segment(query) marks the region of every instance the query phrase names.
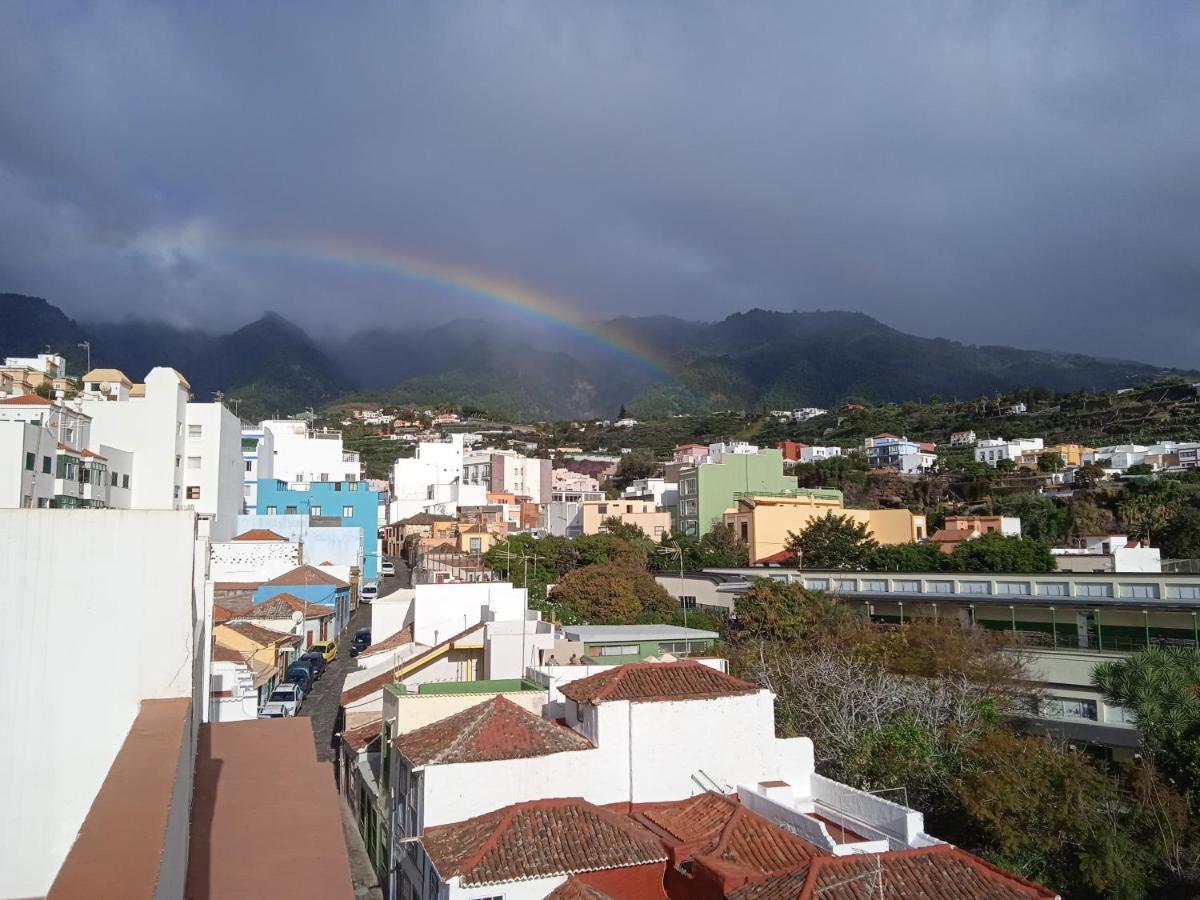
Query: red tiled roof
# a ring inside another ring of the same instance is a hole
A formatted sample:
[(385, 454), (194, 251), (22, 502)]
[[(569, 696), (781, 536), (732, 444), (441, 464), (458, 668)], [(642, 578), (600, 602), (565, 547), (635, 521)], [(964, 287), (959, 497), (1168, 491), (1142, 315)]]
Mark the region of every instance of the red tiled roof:
[(598, 807), (579, 798), (535, 801), (515, 804), (463, 822), (426, 829), (422, 841), (442, 881), (459, 876), (464, 885), (475, 886), (661, 862), (668, 858), (660, 843), (650, 833), (628, 817)]
[(83, 449), (80, 453), (81, 456), (85, 457), (98, 459), (107, 461), (107, 457), (103, 456), (92, 451), (87, 449)]
[(214, 623), (218, 624), (229, 620), (236, 617), (237, 613), (221, 605), (214, 603), (213, 608), (213, 615)]
[(974, 529), (962, 528), (942, 528), (930, 535), (929, 540), (933, 542), (960, 543), (970, 538)]
[(81, 455), (80, 451), (76, 450), (73, 448), (63, 443), (59, 442), (56, 444), (58, 450), (65, 451), (69, 453), (77, 455)]
[(795, 554), (791, 551), (786, 550), (782, 550), (757, 560), (755, 564), (778, 564), (787, 562), (795, 558)]
[(536, 757), (562, 752), (591, 749), (592, 743), (570, 729), (546, 720), (500, 695), (492, 698), (449, 717), (398, 736), (392, 741), (395, 748), (416, 766), (477, 762)]
[(400, 671), (420, 662), (440, 650), (482, 628), (485, 623), (481, 621), (438, 644), (402, 661), (378, 675), (343, 691), (339, 700), (343, 706), (361, 699), (381, 690), (388, 684), (395, 680)]
[(546, 900), (618, 900), (607, 893), (573, 876), (546, 896)]
[(382, 732), (382, 719), (378, 719), (371, 722), (346, 730), (341, 733), (342, 742), (355, 752), (360, 752), (365, 749), (378, 751)]
[(236, 620), (220, 624), (217, 628), (226, 628), (262, 646), (272, 646), (279, 643), (299, 643), (299, 635), (291, 635), (261, 627), (248, 622)]
[(874, 897), (881, 881), (885, 895), (901, 897), (950, 898), (957, 900), (1022, 900), (1057, 897), (1055, 893), (1000, 869), (981, 859), (949, 845), (873, 854), (854, 854), (840, 857), (824, 856), (813, 859), (803, 879), (796, 873), (747, 885), (729, 893), (729, 900), (851, 900), (867, 900)]
[(257, 581), (252, 582), (214, 582), (214, 590), (221, 591), (241, 591), (252, 592), (266, 582)]
[(287, 538), (268, 529), (258, 528), (254, 528), (242, 533), (233, 538), (234, 541), (264, 541), (287, 542)]
[(451, 522), (455, 521), (454, 516), (426, 513), (428, 512), (420, 512), (392, 524), (401, 525), (430, 525), (441, 522)]
[(388, 651), (414, 642), (415, 638), (412, 624), (406, 626), (399, 631), (387, 638), (371, 645), (360, 652), (359, 657), (370, 655), (374, 653)]
[(247, 612), (242, 615), (247, 618), (274, 619), (290, 619), (295, 612), (307, 613), (307, 619), (320, 619), (335, 615), (335, 609), (313, 602), (306, 603), (303, 600), (285, 592), (276, 595), (254, 606)]
[(294, 586), (317, 585), (332, 585), (339, 588), (350, 587), (347, 583), (310, 565), (301, 565), (267, 582), (268, 585), (287, 585)]
[(719, 794), (708, 792), (680, 801), (645, 808), (639, 815), (681, 842), (687, 842), (711, 836), (722, 830), (738, 807), (738, 802)]
[(241, 652), (237, 650), (219, 642), (215, 642), (213, 646), (212, 655), (212, 661), (228, 662), (245, 665), (247, 664), (247, 656)]
[(636, 663), (616, 666), (609, 670), (568, 683), (560, 689), (562, 694), (573, 701), (597, 704), (602, 702), (626, 700), (634, 702), (707, 699), (756, 693), (758, 689), (755, 685), (730, 676), (694, 661), (687, 660), (667, 663)]
[(0, 399), (0, 405), (29, 405), (48, 406), (53, 405), (51, 401), (38, 395), (34, 394), (32, 395), (23, 395)]

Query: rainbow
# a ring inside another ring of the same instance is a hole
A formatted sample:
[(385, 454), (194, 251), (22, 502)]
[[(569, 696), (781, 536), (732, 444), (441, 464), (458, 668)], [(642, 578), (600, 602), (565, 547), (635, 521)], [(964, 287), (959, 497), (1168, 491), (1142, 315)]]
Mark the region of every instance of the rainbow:
[(356, 240), (321, 239), (317, 240), (290, 240), (286, 243), (258, 243), (253, 246), (270, 253), (304, 262), (382, 272), (392, 276), (493, 303), (566, 328), (595, 340), (661, 373), (667, 373), (667, 362), (659, 353), (629, 336), (611, 331), (603, 323), (587, 322), (566, 302), (499, 275), (480, 272), (464, 266), (444, 263)]

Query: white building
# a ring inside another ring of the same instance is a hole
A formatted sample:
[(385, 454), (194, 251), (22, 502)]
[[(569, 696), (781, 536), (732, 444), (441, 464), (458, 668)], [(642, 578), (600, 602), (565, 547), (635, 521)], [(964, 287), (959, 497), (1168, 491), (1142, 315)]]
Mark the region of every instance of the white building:
[[(136, 719), (156, 702), (172, 704), (193, 741), (201, 703), (207, 640), (203, 549), (194, 515), (180, 511), (78, 510), (0, 510), (0, 628), (11, 643), (2, 668), (8, 688), (0, 699), (0, 715), (10, 726), (0, 746), (0, 787), (8, 812), (0, 818), (0, 897), (46, 897)], [(85, 690), (79, 666), (48, 650), (42, 637), (53, 634), (67, 646), (125, 648), (105, 655), (103, 678)], [(190, 794), (192, 758), (185, 755), (178, 785)], [(158, 851), (179, 866), (174, 842)], [(186, 861), (187, 804), (180, 824), (184, 831), (182, 857)], [(166, 895), (183, 896), (180, 884)], [(86, 736), (86, 752), (80, 752), (82, 736)]]
[(834, 446), (804, 446), (799, 449), (799, 461), (803, 463), (813, 463), (819, 460), (834, 458), (842, 456), (842, 448)]
[(678, 482), (669, 482), (660, 476), (648, 478), (636, 479), (626, 486), (622, 497), (632, 499), (652, 499), (656, 507), (661, 508), (678, 504), (679, 500)]
[(271, 433), (273, 439), (272, 458), (273, 477), (289, 482), (333, 482), (356, 481), (361, 478), (362, 469), (359, 452), (344, 449), (342, 433), (325, 429), (319, 431), (312, 429), (306, 420), (268, 420), (261, 423), (262, 429)]
[(1044, 442), (1043, 438), (1017, 439), (1006, 440), (1002, 438), (979, 440), (975, 445), (974, 458), (976, 462), (985, 463), (994, 467), (1002, 460), (1010, 460), (1015, 461), (1024, 455), (1039, 452), (1044, 449)]
[(952, 433), (950, 437), (950, 442), (951, 446), (963, 446), (973, 444), (977, 441), (976, 434), (973, 430), (965, 430)]
[(211, 533), (214, 540), (224, 540), (234, 536), (238, 517), (244, 509), (244, 462), (242, 450), (240, 421), (222, 403), (201, 403), (189, 402), (186, 407), (186, 437), (184, 443), (184, 489), (183, 506), (213, 519)]
[(1160, 550), (1129, 539), (1126, 534), (1084, 536), (1077, 541), (1078, 546), (1070, 548), (1050, 548), (1057, 561), (1059, 571), (1107, 573), (1158, 573), (1162, 571)]
[(274, 433), (261, 425), (243, 427), (241, 438), (243, 473), (243, 513), (253, 513), (257, 508), (257, 489), (259, 478), (270, 479), (275, 478), (274, 457)]
[(545, 503), (550, 502), (554, 484), (552, 465), (549, 459), (530, 458), (511, 450), (484, 449), (463, 454), (463, 485), (483, 486), (486, 491), (529, 497), (534, 503)]
[(703, 461), (710, 462), (719, 462), (721, 456), (728, 454), (743, 454), (752, 455), (760, 452), (760, 448), (745, 441), (715, 442), (709, 445), (707, 456)]
[(922, 474), (931, 471), (936, 467), (937, 459), (937, 453), (922, 450), (916, 452), (903, 454), (899, 458), (898, 469), (903, 474)]
[(414, 458), (395, 460), (392, 473), (392, 497), (388, 514), (388, 522), (396, 522), (421, 512), (445, 515), (456, 515), (459, 506), (482, 506), (486, 504), (487, 486), (481, 483), (465, 484), (463, 476), (464, 449), (462, 435), (455, 434), (444, 441), (418, 443)]

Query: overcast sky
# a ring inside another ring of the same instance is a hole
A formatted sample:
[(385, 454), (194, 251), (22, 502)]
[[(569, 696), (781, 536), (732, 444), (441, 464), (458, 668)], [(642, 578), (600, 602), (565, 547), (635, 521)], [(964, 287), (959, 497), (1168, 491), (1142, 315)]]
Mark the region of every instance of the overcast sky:
[(710, 320), (744, 308), (861, 310), (907, 331), (974, 342), (1068, 349), (1177, 365), (1200, 365), (1200, 3), (828, 2), (465, 2), (95, 3), (11, 0), (0, 5), (0, 289), (44, 296), (81, 319), (139, 315), (226, 330), (271, 308), (310, 328), (435, 321), (487, 312), (488, 305), (375, 269), (338, 265), (285, 250), (328, 241), (373, 245), (522, 282), (586, 317), (659, 312)]

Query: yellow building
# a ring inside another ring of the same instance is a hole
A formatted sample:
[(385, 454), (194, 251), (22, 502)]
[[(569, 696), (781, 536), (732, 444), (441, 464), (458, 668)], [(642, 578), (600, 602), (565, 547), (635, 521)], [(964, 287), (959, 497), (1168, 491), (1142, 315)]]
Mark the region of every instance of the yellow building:
[(497, 541), (496, 535), (485, 526), (477, 524), (461, 527), (458, 534), (456, 546), (462, 553), (479, 554), (486, 553)]
[(1038, 457), (1050, 453), (1060, 454), (1065, 466), (1080, 466), (1094, 459), (1095, 449), (1078, 444), (1058, 444), (1045, 447), (1041, 450), (1023, 455), (1017, 460), (1018, 465), (1024, 468), (1036, 469), (1038, 465)]
[(213, 637), (217, 642), (237, 651), (252, 654), (252, 658), (261, 664), (278, 666), (281, 671), (285, 671), (292, 658), (298, 655), (299, 636), (277, 631), (242, 621), (234, 621), (216, 625), (213, 630)]
[(842, 509), (841, 493), (836, 491), (814, 491), (789, 495), (752, 495), (740, 497), (736, 508), (724, 512), (723, 521), (748, 545), (751, 562), (776, 561), (785, 552), (789, 534), (802, 532), (813, 519), (820, 518), (829, 513), (848, 516), (857, 522), (866, 524), (875, 540), (881, 544), (896, 544), (922, 540), (927, 537), (926, 518), (905, 509)]
[(598, 534), (604, 530), (603, 523), (606, 519), (615, 518), (620, 520), (623, 524), (636, 525), (650, 538), (656, 540), (671, 531), (671, 516), (669, 511), (657, 509), (653, 501), (620, 499), (622, 500), (585, 501), (582, 505), (582, 534)]

